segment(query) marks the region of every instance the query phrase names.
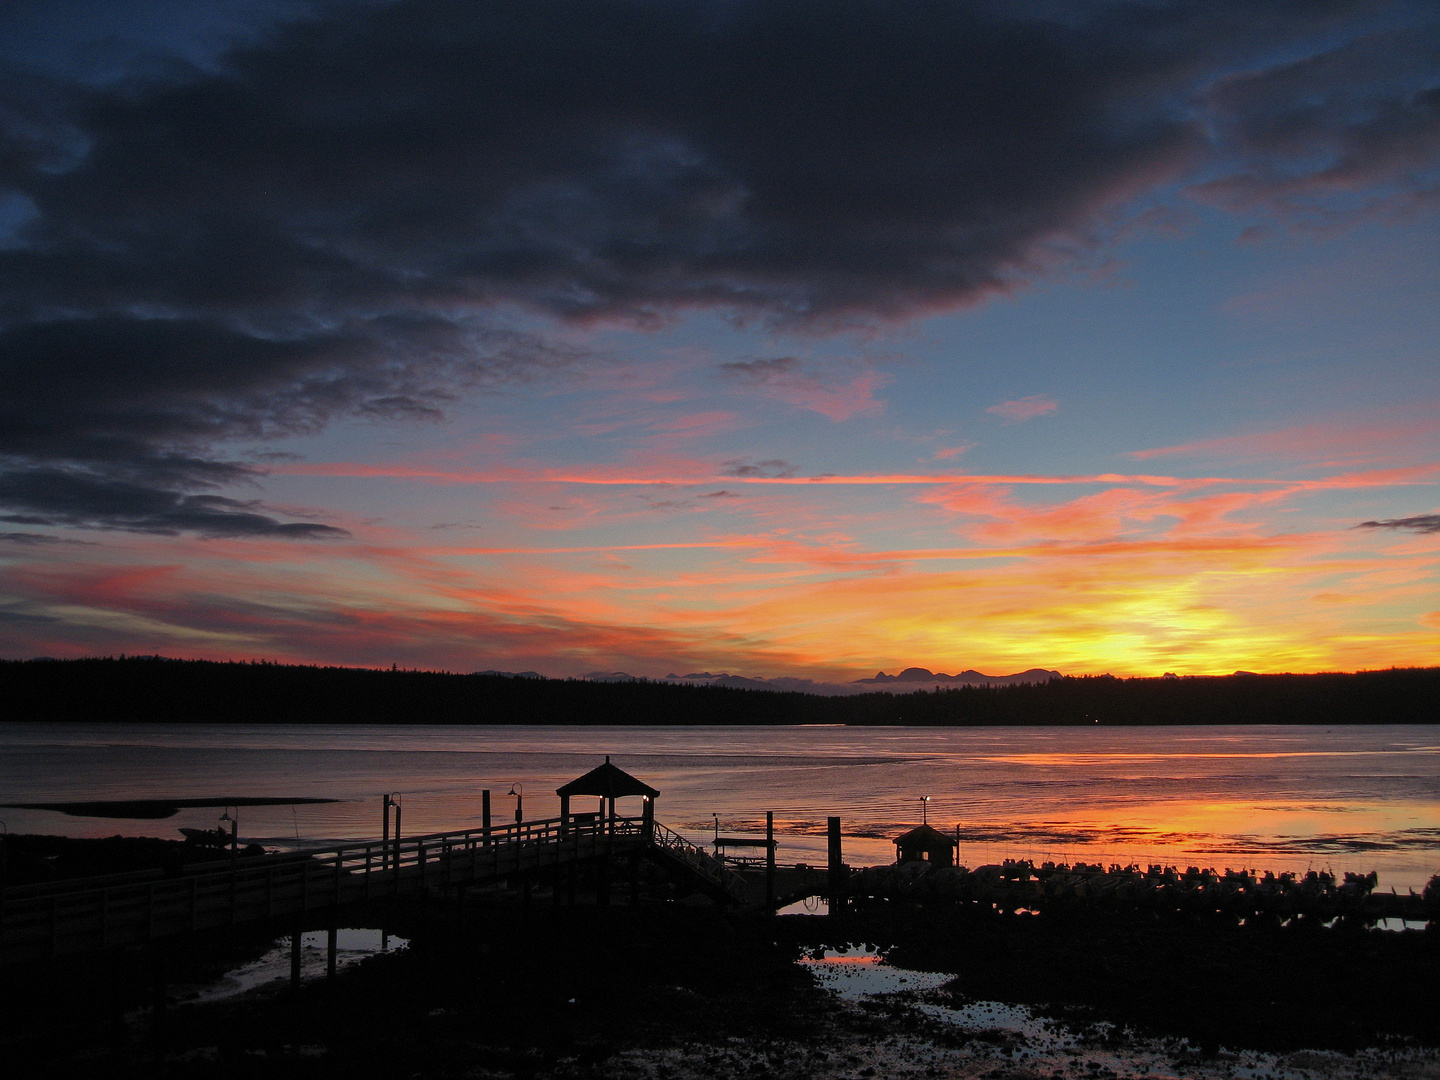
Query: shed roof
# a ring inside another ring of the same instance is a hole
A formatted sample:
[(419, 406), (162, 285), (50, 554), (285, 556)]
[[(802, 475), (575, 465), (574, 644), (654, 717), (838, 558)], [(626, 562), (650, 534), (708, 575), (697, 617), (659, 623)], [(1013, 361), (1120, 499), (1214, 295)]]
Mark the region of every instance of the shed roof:
[(956, 841), (926, 824), (922, 824), (896, 838), (894, 842), (898, 845), (913, 846), (919, 845), (928, 848), (940, 846), (949, 847), (956, 847)]
[(657, 797), (658, 791), (610, 763), (608, 754), (604, 763), (556, 790), (556, 794), (562, 796), (598, 796), (608, 798), (617, 798), (634, 795)]

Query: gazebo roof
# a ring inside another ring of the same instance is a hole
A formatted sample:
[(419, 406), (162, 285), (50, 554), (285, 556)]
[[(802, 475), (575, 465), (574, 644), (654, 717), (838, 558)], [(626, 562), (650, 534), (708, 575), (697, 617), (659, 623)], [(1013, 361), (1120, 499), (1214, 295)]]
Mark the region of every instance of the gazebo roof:
[(657, 797), (658, 791), (610, 763), (608, 754), (603, 764), (557, 789), (556, 794), (560, 796), (598, 796), (606, 798), (617, 798), (634, 795)]
[(922, 824), (896, 838), (894, 842), (898, 845), (932, 848), (939, 846), (954, 848), (957, 842), (927, 824)]

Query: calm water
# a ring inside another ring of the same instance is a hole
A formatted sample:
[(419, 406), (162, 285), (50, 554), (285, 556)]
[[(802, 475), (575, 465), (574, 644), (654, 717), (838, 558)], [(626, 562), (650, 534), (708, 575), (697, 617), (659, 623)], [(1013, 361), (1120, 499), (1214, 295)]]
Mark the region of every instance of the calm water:
[[(1380, 871), (1382, 887), (1419, 888), (1440, 868), (1440, 728), (1428, 726), (1084, 729), (736, 728), (590, 728), (90, 725), (0, 724), (0, 802), (170, 797), (327, 797), (343, 800), (329, 805), (242, 808), (241, 838), (288, 846), (379, 835), (383, 791), (402, 793), (406, 834), (475, 826), (480, 820), (480, 789), (491, 788), (495, 820), (514, 819), (513, 785), (522, 785), (526, 818), (558, 814), (555, 788), (599, 763), (603, 754), (661, 791), (656, 817), (700, 842), (712, 833), (715, 814), (728, 834), (763, 828), (765, 810), (775, 811), (783, 861), (824, 861), (824, 817), (843, 818), (847, 861), (857, 865), (893, 861), (891, 837), (919, 822), (927, 793), (929, 822), (948, 832), (959, 826), (962, 862), (972, 866), (1004, 858), (1157, 862), (1286, 870)], [(178, 827), (213, 827), (216, 810), (185, 810), (164, 821), (104, 820), (6, 808), (0, 817), (8, 831), (97, 836), (121, 833), (178, 837)]]

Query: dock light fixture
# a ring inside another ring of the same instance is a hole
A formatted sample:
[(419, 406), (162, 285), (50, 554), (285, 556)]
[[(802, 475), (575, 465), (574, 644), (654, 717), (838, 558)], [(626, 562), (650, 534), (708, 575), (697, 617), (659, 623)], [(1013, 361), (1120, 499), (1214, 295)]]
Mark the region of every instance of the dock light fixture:
[(238, 854), (238, 807), (236, 807), (234, 817), (230, 813), (230, 807), (226, 807), (219, 820), (222, 833), (226, 822), (230, 824), (230, 844), (232, 857)]
[(928, 804), (931, 798), (929, 795), (921, 796), (922, 806), (922, 824), (928, 824)]
[(517, 801), (515, 815), (515, 822), (518, 824), (523, 821), (523, 782), (516, 782), (511, 788), (507, 795), (516, 797)]

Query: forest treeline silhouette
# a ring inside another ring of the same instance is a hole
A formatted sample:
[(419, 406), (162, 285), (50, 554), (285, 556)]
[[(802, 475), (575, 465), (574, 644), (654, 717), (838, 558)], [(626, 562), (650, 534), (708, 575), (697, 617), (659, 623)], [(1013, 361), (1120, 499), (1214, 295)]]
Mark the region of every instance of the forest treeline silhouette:
[(1367, 672), (1172, 678), (1060, 677), (1045, 683), (995, 687), (958, 687), (901, 694), (873, 693), (841, 697), (646, 681), (610, 682), (475, 674), (136, 657), (0, 661), (0, 694), (5, 719), (17, 721), (388, 724), (651, 725), (1092, 725), (1433, 723), (1440, 719), (1440, 668), (1393, 669)]

